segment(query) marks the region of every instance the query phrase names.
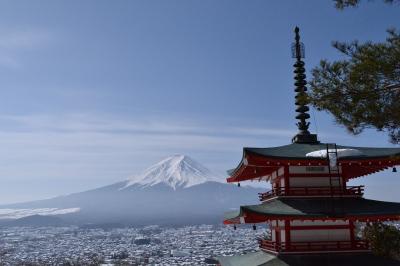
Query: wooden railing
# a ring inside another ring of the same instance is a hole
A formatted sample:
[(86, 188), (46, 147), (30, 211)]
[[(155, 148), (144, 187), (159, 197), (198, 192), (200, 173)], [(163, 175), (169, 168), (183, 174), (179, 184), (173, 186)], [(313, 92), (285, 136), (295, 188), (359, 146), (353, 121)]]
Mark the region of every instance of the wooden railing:
[(270, 240), (258, 239), (259, 244), (261, 249), (274, 252), (312, 252), (345, 251), (351, 251), (355, 250), (360, 251), (369, 250), (369, 245), (367, 241), (361, 240), (355, 240), (354, 242), (348, 241), (323, 241), (301, 242), (292, 242), (289, 244), (285, 242), (279, 243), (274, 242)]
[(293, 187), (287, 188), (283, 187), (274, 189), (264, 193), (259, 193), (259, 199), (262, 201), (266, 200), (272, 197), (279, 196), (327, 196), (331, 195), (358, 196), (362, 196), (364, 193), (364, 186), (349, 186), (345, 188), (339, 187)]

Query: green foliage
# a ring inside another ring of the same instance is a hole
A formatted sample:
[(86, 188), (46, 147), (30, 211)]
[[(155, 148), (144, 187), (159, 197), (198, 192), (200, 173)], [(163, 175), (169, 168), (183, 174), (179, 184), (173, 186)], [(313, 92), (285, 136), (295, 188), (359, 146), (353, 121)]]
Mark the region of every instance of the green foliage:
[(344, 59), (332, 62), (323, 59), (318, 67), (312, 70), (310, 101), (318, 110), (325, 110), (333, 115), (337, 123), (344, 125), (352, 134), (358, 134), (366, 128), (375, 128), (380, 131), (387, 131), (393, 143), (400, 143), (400, 35), (393, 29), (388, 31), (388, 36), (385, 42), (377, 43), (368, 42), (360, 44), (357, 40), (350, 43), (334, 42), (333, 46), (343, 55)]
[[(334, 0), (336, 8), (342, 10), (347, 7), (354, 7), (358, 6), (361, 0)], [(382, 0), (386, 3), (391, 4), (395, 2), (399, 2), (399, 0)]]
[(377, 222), (378, 223), (373, 223), (366, 226), (363, 233), (366, 240), (370, 243), (373, 253), (377, 255), (395, 259), (400, 257), (400, 231), (394, 226), (381, 223)]

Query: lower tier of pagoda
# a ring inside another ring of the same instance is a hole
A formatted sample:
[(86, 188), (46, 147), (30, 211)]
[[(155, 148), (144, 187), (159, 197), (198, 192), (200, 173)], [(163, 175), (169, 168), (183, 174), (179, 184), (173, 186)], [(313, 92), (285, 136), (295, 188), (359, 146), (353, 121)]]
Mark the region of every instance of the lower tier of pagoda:
[(357, 231), (358, 222), (388, 221), (393, 220), (400, 220), (400, 203), (386, 202), (366, 199), (359, 197), (312, 197), (304, 198), (276, 197), (257, 205), (241, 206), (239, 211), (226, 214), (224, 224), (251, 223), (249, 224), (265, 223), (271, 232), (258, 240), (261, 250), (274, 254), (293, 254), (349, 252), (365, 252), (370, 250), (368, 243), (361, 239)]

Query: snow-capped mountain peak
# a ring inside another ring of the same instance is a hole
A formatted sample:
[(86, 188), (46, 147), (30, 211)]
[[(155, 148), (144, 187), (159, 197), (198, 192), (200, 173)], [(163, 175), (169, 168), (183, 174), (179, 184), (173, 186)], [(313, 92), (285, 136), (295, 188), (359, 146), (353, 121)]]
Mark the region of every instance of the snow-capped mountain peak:
[(188, 156), (184, 155), (174, 155), (163, 160), (148, 168), (140, 175), (130, 178), (124, 188), (134, 185), (140, 185), (144, 187), (157, 185), (158, 184), (166, 184), (174, 189), (181, 188), (185, 188), (210, 181), (221, 182), (225, 182), (224, 177), (211, 172), (211, 171), (199, 163), (195, 161)]

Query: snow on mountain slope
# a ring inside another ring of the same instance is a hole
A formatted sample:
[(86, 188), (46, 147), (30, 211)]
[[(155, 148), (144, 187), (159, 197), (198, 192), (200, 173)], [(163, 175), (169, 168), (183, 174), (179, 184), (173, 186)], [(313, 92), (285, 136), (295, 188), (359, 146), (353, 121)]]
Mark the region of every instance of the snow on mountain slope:
[(208, 169), (189, 157), (184, 155), (174, 155), (163, 160), (147, 169), (140, 175), (130, 178), (123, 189), (133, 185), (139, 185), (144, 187), (153, 186), (159, 184), (165, 184), (173, 188), (173, 189), (190, 187), (196, 185), (210, 181), (221, 182), (225, 182), (225, 178), (223, 176), (213, 173)]

